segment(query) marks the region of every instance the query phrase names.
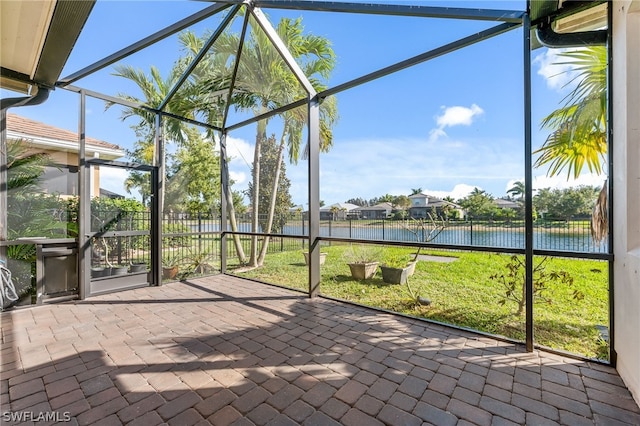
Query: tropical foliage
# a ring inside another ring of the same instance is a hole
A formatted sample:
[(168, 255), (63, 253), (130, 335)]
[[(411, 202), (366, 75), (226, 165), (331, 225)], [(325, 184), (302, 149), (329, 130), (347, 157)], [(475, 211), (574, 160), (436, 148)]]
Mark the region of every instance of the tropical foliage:
[[(539, 155), (535, 163), (536, 167), (548, 166), (548, 175), (553, 176), (566, 171), (568, 179), (578, 177), (586, 164), (589, 171), (600, 175), (606, 172), (602, 166), (606, 164), (607, 142), (607, 46), (588, 46), (575, 51), (564, 52), (559, 55), (565, 59), (559, 65), (570, 65), (568, 72), (575, 72), (576, 75), (569, 84), (575, 84), (574, 88), (564, 99), (562, 107), (549, 114), (542, 122), (542, 127), (552, 131), (542, 147), (534, 152)], [(608, 233), (607, 192), (606, 180), (592, 212), (591, 229), (592, 238), (596, 241), (602, 241)]]
[(466, 211), (468, 216), (472, 218), (479, 218), (492, 217), (496, 210), (496, 206), (493, 201), (495, 199), (489, 193), (476, 187), (468, 196), (458, 201), (458, 204), (462, 206)]
[[(57, 195), (44, 193), (40, 187), (40, 182), (46, 166), (51, 164), (49, 156), (43, 153), (33, 150), (28, 141), (21, 139), (7, 139), (7, 200), (6, 225), (7, 239), (12, 240), (23, 237), (65, 237), (69, 232), (72, 236), (74, 230), (71, 222), (66, 220), (66, 213), (64, 201)], [(35, 266), (36, 250), (32, 243), (22, 245), (13, 245), (6, 248), (7, 266), (12, 271), (14, 283), (20, 300), (29, 299), (35, 294)]]
[(575, 84), (575, 88), (564, 98), (562, 107), (549, 114), (542, 122), (542, 127), (551, 131), (546, 141), (534, 154), (540, 154), (535, 163), (535, 167), (548, 166), (548, 175), (553, 176), (566, 171), (568, 178), (578, 178), (585, 164), (591, 173), (602, 174), (607, 150), (606, 124), (607, 98), (607, 50), (605, 46), (587, 46), (579, 50), (563, 52), (559, 54), (563, 59), (558, 65), (571, 65), (568, 71), (577, 73), (569, 84)]
[(524, 182), (520, 181), (516, 181), (513, 185), (508, 191), (507, 189), (507, 194), (508, 194), (517, 199), (522, 200), (525, 194), (525, 187)]
[(66, 209), (65, 202), (56, 194), (48, 194), (40, 188), (40, 182), (46, 166), (52, 165), (50, 158), (47, 154), (33, 150), (28, 141), (21, 139), (8, 139), (7, 145), (7, 234), (9, 239), (33, 236), (65, 236), (69, 233), (75, 235), (75, 225), (66, 219)]
[(580, 217), (586, 218), (590, 215), (594, 207), (596, 198), (600, 189), (589, 186), (580, 186), (576, 188), (554, 189), (547, 188), (539, 190), (533, 199), (533, 204), (537, 212), (543, 214), (546, 219), (554, 219), (569, 220), (573, 218)]

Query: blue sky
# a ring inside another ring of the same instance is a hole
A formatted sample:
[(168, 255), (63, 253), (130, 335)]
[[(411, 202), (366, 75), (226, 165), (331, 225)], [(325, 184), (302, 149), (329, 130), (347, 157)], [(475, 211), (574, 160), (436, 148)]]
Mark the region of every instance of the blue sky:
[[(498, 197), (503, 196), (515, 181), (524, 178), (523, 118), (522, 29), (517, 29), (480, 43), (342, 93), (338, 95), (339, 120), (334, 129), (334, 145), (330, 152), (321, 155), (321, 199), (329, 204), (357, 197), (368, 199), (388, 193), (395, 195), (407, 194), (415, 187), (434, 195), (461, 198), (476, 186)], [(358, 15), (266, 10), (274, 25), (281, 16), (302, 17), (305, 31), (330, 39), (337, 56), (337, 64), (328, 85), (333, 86), (495, 25), (494, 23)], [(107, 1), (99, 0), (63, 72), (65, 76), (208, 5), (202, 2), (148, 1)], [(552, 65), (557, 59), (556, 52), (541, 48), (532, 53), (534, 147), (540, 146), (547, 135), (538, 128), (539, 120), (558, 106), (566, 91), (567, 74), (559, 74), (560, 68)], [(12, 112), (67, 129), (77, 128), (77, 95), (57, 89), (43, 106), (16, 109)], [(127, 122), (121, 123), (117, 108), (105, 112), (102, 103), (93, 101), (88, 104), (88, 135), (130, 148), (136, 139)], [(238, 190), (246, 189), (253, 150), (254, 127), (231, 133), (230, 152), (233, 158), (230, 169)], [(153, 63), (165, 74), (180, 53), (176, 36), (122, 61), (147, 71)], [(139, 96), (136, 86), (111, 75), (114, 68), (110, 67), (75, 84), (111, 95), (128, 93)], [(287, 164), (287, 175), (292, 182), (291, 193), (295, 204), (307, 204), (306, 164), (301, 160), (297, 165)], [(473, 1), (469, 2), (418, 2), (424, 5), (523, 10), (525, 1)], [(580, 183), (599, 184), (604, 178), (586, 174), (576, 182), (567, 182), (564, 176), (552, 179), (545, 177), (546, 170), (535, 170), (535, 187), (563, 187)], [(105, 176), (103, 186), (120, 193), (123, 175)], [(197, 34), (216, 25), (217, 17), (193, 27)], [(275, 119), (269, 131), (277, 133), (278, 127)]]

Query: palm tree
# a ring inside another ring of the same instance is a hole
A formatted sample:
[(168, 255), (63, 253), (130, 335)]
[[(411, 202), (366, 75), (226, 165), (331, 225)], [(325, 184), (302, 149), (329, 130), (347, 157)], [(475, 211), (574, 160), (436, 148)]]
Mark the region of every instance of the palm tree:
[[(275, 108), (285, 106), (296, 100), (305, 98), (306, 94), (288, 65), (256, 22), (252, 22), (251, 29), (243, 45), (240, 58), (236, 58), (241, 36), (233, 33), (223, 33), (215, 43), (215, 51), (208, 60), (210, 65), (209, 75), (201, 74), (200, 81), (203, 86), (218, 90), (228, 84), (231, 74), (229, 67), (239, 60), (232, 101), (240, 109), (251, 110), (256, 117)], [(317, 91), (325, 89), (324, 81), (328, 78), (335, 64), (335, 55), (327, 39), (311, 35), (304, 35), (301, 19), (292, 20), (283, 18), (275, 30)], [(303, 131), (307, 121), (306, 110), (301, 107), (280, 114), (283, 124), (279, 147), (279, 157), (282, 158), (285, 146), (289, 149), (289, 161), (296, 163), (300, 157)], [(258, 204), (260, 189), (260, 168), (261, 144), (266, 140), (269, 118), (257, 122), (254, 154), (251, 201), (252, 205), (252, 232), (258, 232)], [(331, 128), (337, 116), (336, 102), (334, 97), (323, 100), (320, 107), (320, 150), (326, 151), (333, 145)], [(280, 177), (279, 166), (275, 171), (266, 229), (261, 230), (269, 234), (273, 222), (276, 192)], [(265, 238), (259, 257), (257, 251), (257, 236), (253, 236), (249, 264), (258, 267), (263, 261), (269, 238)], [(194, 49), (205, 42), (190, 36), (184, 38), (192, 54), (198, 51)], [(209, 98), (209, 102), (220, 103), (220, 98)], [(302, 150), (302, 158), (309, 151), (306, 145)]]
[(420, 187), (416, 188), (412, 188), (411, 190), (411, 194), (409, 195), (416, 195), (422, 193), (423, 189)]
[(30, 143), (24, 139), (8, 139), (7, 142), (7, 191), (21, 190), (23, 192), (33, 192), (36, 188), (41, 176), (45, 172), (44, 167), (50, 163), (50, 157), (44, 153), (29, 153), (28, 145)]
[[(568, 179), (572, 177), (577, 178), (581, 173), (585, 164), (591, 173), (602, 174), (607, 152), (606, 118), (607, 114), (607, 50), (605, 46), (589, 46), (576, 51), (564, 52), (559, 55), (567, 60), (558, 64), (571, 65), (570, 71), (578, 73), (570, 82), (577, 85), (564, 99), (562, 107), (554, 111), (542, 120), (542, 127), (552, 131), (542, 146), (533, 154), (540, 154), (535, 163), (535, 167), (548, 166), (547, 176), (555, 176), (566, 170)], [(605, 181), (592, 216), (592, 237), (597, 241), (604, 239), (608, 232), (608, 222), (606, 205), (607, 201), (606, 192), (607, 182)]]
[[(166, 79), (162, 78), (161, 73), (155, 66), (151, 66), (149, 76), (145, 72), (128, 65), (117, 65), (113, 75), (131, 80), (140, 88), (144, 97), (144, 101), (127, 94), (119, 94), (118, 96), (131, 102), (142, 104), (152, 108), (157, 108), (162, 102), (180, 76), (178, 67), (173, 68)], [(121, 114), (121, 121), (131, 117), (139, 117), (139, 122), (133, 127), (139, 139), (134, 153), (140, 161), (147, 163), (153, 163), (155, 132), (155, 126), (156, 114), (143, 108), (125, 107)], [(167, 139), (181, 143), (185, 142), (186, 124), (179, 120), (170, 118), (163, 120), (163, 132), (162, 143), (165, 144)], [(193, 116), (190, 100), (187, 96), (175, 96), (165, 110), (190, 118)], [(161, 213), (163, 211), (164, 203), (165, 185), (163, 185), (158, 195)], [(127, 186), (142, 183), (139, 176), (134, 176), (126, 182)], [(166, 169), (162, 167), (163, 174), (162, 179), (166, 179)], [(114, 104), (107, 104), (108, 109)], [(163, 147), (162, 152), (166, 152)]]
[[(263, 32), (257, 25), (253, 25), (242, 53), (239, 79), (235, 85), (257, 97), (252, 109), (255, 115), (259, 115), (273, 108), (286, 105), (298, 99), (304, 98), (305, 94), (290, 68)], [(301, 18), (294, 21), (283, 17), (275, 30), (295, 59), (301, 62), (303, 71), (317, 90), (327, 88), (323, 81), (327, 79), (335, 64), (335, 56), (327, 39), (311, 35), (304, 35)], [(301, 141), (306, 119), (306, 110), (299, 108), (282, 113), (284, 126), (280, 139), (279, 153), (282, 158), (285, 144), (288, 146), (290, 161), (297, 162), (299, 157)], [(255, 165), (259, 163), (261, 145), (265, 138), (269, 119), (258, 122), (254, 155), (254, 191), (252, 195), (253, 213), (253, 231), (257, 232), (260, 169)], [(330, 98), (321, 103), (321, 150), (328, 150), (332, 143), (331, 125), (336, 117), (335, 98)], [(253, 236), (250, 262), (251, 266), (259, 266), (263, 262), (268, 243), (267, 237), (257, 258), (257, 237)], [(275, 207), (275, 198), (280, 171), (278, 166), (272, 188), (267, 227), (263, 232), (270, 233)], [(306, 146), (303, 152), (308, 152)]]
[(520, 181), (516, 181), (513, 185), (508, 191), (507, 189), (507, 194), (511, 194), (514, 197), (518, 199), (522, 199), (525, 193), (525, 187), (524, 182)]
[(339, 211), (340, 210), (338, 206), (334, 205), (335, 206), (331, 206), (330, 210), (332, 214), (332, 220), (337, 220), (337, 216)]
[[(298, 108), (286, 112), (282, 115), (284, 119), (284, 128), (282, 132), (278, 149), (279, 157), (276, 165), (275, 176), (271, 190), (271, 197), (268, 214), (266, 233), (270, 233), (276, 206), (276, 192), (280, 179), (281, 167), (285, 144), (288, 149), (290, 162), (295, 164), (299, 159), (300, 147), (303, 131), (307, 121), (306, 111)], [(329, 150), (333, 143), (332, 127), (337, 118), (337, 104), (335, 96), (323, 100), (320, 106), (320, 150), (324, 152)], [(305, 75), (310, 76), (321, 72), (315, 69), (326, 66), (320, 59), (304, 67)], [(267, 252), (269, 237), (265, 238), (257, 261), (258, 265), (262, 265)], [(325, 85), (315, 81), (311, 81), (317, 91), (326, 89)], [(302, 157), (307, 159), (309, 147), (307, 142), (302, 152)], [(328, 45), (324, 48), (330, 49)]]
[[(193, 110), (195, 114), (202, 117), (207, 124), (220, 127), (223, 125), (226, 102), (233, 73), (233, 67), (240, 41), (239, 35), (233, 33), (226, 32), (221, 34), (215, 42), (215, 50), (205, 55), (192, 72), (186, 84), (187, 90), (194, 94)], [(184, 31), (179, 36), (179, 40), (185, 52), (185, 56), (179, 59), (178, 66), (184, 69), (191, 63), (204, 47), (206, 42), (212, 35), (211, 31), (205, 32), (201, 38), (191, 31)], [(242, 264), (246, 264), (246, 258), (240, 237), (237, 233), (238, 229), (236, 209), (238, 194), (227, 184), (226, 195), (229, 221), (238, 260)], [(232, 104), (246, 107), (251, 105), (252, 99), (250, 95), (235, 90), (231, 99)]]
[(486, 191), (481, 189), (477, 187), (473, 187), (475, 188), (471, 191), (470, 195), (475, 196), (486, 196), (488, 195)]

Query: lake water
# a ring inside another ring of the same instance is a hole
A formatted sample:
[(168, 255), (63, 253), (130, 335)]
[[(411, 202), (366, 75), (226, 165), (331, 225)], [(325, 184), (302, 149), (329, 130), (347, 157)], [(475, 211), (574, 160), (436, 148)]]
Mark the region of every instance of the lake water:
[[(500, 228), (479, 230), (468, 227), (453, 227), (442, 231), (431, 243), (470, 246), (483, 246), (488, 247), (525, 249), (525, 237), (523, 228), (504, 229)], [(384, 226), (328, 226), (323, 223), (320, 228), (320, 236), (329, 237), (369, 240), (412, 242), (422, 241), (422, 234), (416, 235), (408, 230), (403, 228)], [(564, 232), (557, 230), (548, 231), (534, 229), (534, 249), (597, 253), (607, 253), (607, 243), (595, 244), (587, 232), (577, 233)], [(308, 235), (308, 228), (301, 225), (286, 225), (283, 230), (282, 234), (295, 235)], [(203, 223), (198, 231), (198, 225), (192, 226), (193, 232), (216, 232), (220, 231), (219, 224)], [(250, 223), (239, 223), (239, 232), (251, 232)]]

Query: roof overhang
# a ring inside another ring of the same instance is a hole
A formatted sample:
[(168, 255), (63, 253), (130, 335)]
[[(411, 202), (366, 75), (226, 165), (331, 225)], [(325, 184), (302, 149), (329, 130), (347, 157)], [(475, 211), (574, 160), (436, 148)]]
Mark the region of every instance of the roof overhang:
[[(599, 30), (607, 27), (607, 2), (603, 0), (529, 0), (529, 5), (532, 29), (535, 33), (536, 28), (546, 26), (555, 34), (576, 34), (593, 35)], [(536, 36), (532, 36), (532, 47), (535, 48), (541, 47), (541, 43)]]
[[(20, 139), (28, 141), (30, 147), (40, 150), (72, 153), (77, 155), (78, 149), (78, 142), (37, 136), (11, 130), (7, 130), (7, 139)], [(126, 152), (119, 148), (100, 145), (88, 142), (86, 145), (86, 155), (89, 157), (100, 158), (104, 160), (115, 160), (125, 156)]]
[[(533, 26), (544, 20), (551, 20), (556, 22), (563, 21), (566, 33), (570, 30), (577, 31), (586, 31), (599, 28), (606, 23), (606, 0), (529, 0), (530, 15)], [(595, 26), (590, 26), (596, 21), (600, 22)], [(591, 22), (588, 26), (584, 24)], [(593, 9), (599, 6), (601, 6), (597, 9)]]
[(0, 4), (0, 42), (2, 46), (0, 50), (0, 87), (21, 93), (34, 95), (39, 87), (53, 88), (61, 73), (63, 68), (94, 5), (96, 0), (32, 0), (28, 1), (2, 0)]

